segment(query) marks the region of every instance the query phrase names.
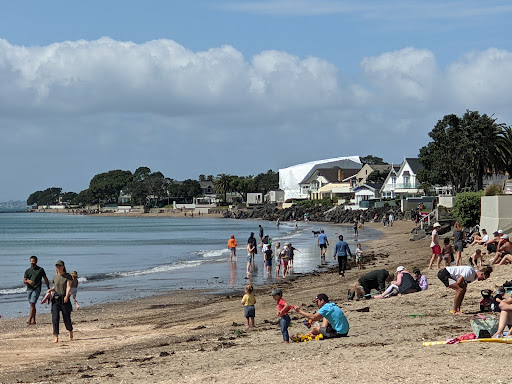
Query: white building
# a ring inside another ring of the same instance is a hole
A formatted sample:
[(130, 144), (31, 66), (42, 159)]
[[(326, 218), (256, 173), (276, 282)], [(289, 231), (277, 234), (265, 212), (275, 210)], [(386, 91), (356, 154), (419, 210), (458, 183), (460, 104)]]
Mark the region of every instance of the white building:
[(406, 158), (399, 168), (393, 166), (381, 189), (381, 196), (384, 198), (394, 198), (398, 196), (416, 196), (424, 194), (419, 188), (420, 184), (417, 179), (417, 171), (422, 167), (417, 158)]

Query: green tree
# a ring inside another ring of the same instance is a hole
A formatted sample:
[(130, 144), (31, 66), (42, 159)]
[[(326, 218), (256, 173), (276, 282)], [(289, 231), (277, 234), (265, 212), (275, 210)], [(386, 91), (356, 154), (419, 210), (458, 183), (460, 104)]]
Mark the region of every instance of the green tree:
[(57, 187), (48, 188), (43, 191), (37, 191), (31, 194), (27, 200), (27, 205), (30, 206), (35, 204), (40, 205), (54, 205), (58, 203), (62, 192), (62, 188)]
[(479, 222), (480, 218), (481, 206), (481, 201), (482, 191), (477, 192), (466, 192), (460, 193), (456, 196), (455, 201), (453, 208), (453, 212), (457, 220), (465, 227), (471, 227), (475, 225)]
[(383, 158), (371, 155), (368, 155), (364, 157), (360, 157), (361, 162), (364, 164), (374, 165), (387, 164), (387, 163), (383, 161)]
[(85, 189), (79, 193), (78, 194), (75, 198), (72, 203), (75, 204), (83, 206), (95, 204), (99, 201), (96, 198), (96, 201), (93, 195), (89, 189)]
[(202, 182), (206, 181), (206, 176), (204, 174), (200, 174), (199, 177), (199, 181), (204, 181)]
[(132, 181), (133, 176), (130, 171), (114, 170), (96, 175), (90, 181), (89, 189), (95, 201), (103, 200), (107, 203), (116, 203), (121, 190), (126, 188)]
[(247, 201), (247, 193), (256, 191), (256, 185), (255, 181), (252, 176), (243, 177), (239, 176), (231, 176), (230, 189), (232, 191), (238, 193), (242, 196), (244, 201)]
[(227, 200), (227, 193), (232, 191), (231, 190), (231, 183), (232, 177), (231, 175), (223, 174), (219, 174), (215, 180), (214, 182), (214, 186), (216, 193), (223, 196), (223, 201), (226, 202)]
[(367, 182), (372, 183), (383, 183), (386, 179), (389, 173), (389, 170), (388, 172), (384, 171), (375, 170), (368, 176), (367, 181)]
[(261, 173), (254, 177), (255, 188), (254, 192), (261, 192), (264, 196), (268, 191), (279, 188), (279, 173), (274, 172), (271, 170), (269, 170), (265, 173)]

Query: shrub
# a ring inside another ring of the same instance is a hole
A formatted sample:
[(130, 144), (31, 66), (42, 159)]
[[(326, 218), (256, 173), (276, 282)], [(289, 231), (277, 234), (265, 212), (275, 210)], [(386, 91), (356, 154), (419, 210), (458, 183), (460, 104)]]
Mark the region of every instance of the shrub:
[(488, 185), (484, 192), (484, 196), (493, 196), (498, 195), (503, 193), (503, 186), (492, 183)]
[(478, 192), (465, 192), (457, 194), (453, 208), (453, 212), (456, 219), (460, 222), (462, 226), (467, 227), (471, 227), (475, 225), (479, 222), (481, 209), (481, 201), (482, 191)]

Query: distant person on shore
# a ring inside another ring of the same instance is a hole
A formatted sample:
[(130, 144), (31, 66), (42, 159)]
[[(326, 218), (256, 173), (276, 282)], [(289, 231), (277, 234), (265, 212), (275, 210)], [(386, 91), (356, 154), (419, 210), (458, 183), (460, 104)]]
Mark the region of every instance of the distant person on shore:
[(334, 252), (334, 261), (338, 255), (339, 273), (339, 277), (344, 277), (347, 263), (348, 255), (353, 256), (350, 249), (348, 243), (343, 240), (343, 235), (339, 235), (339, 242), (336, 244)]
[(324, 232), (324, 230), (321, 230), (320, 233), (317, 238), (317, 243), (320, 249), (321, 260), (321, 264), (325, 264), (325, 256), (327, 248), (329, 244), (327, 237)]
[(278, 280), (281, 267), (281, 257), (280, 253), (281, 251), (280, 246), (280, 242), (276, 242), (275, 249), (275, 253), (274, 251), (276, 264), (275, 271), (275, 278)]
[(442, 259), (444, 260), (445, 266), (446, 267), (450, 266), (453, 260), (454, 251), (453, 247), (450, 242), (450, 238), (446, 237), (445, 239), (444, 237), (444, 244), (442, 250)]
[(30, 262), (30, 268), (27, 269), (24, 274), (24, 283), (26, 287), (28, 299), (30, 306), (29, 319), (28, 317), (27, 325), (36, 325), (36, 312), (37, 314), (36, 304), (41, 292), (42, 280), (44, 280), (46, 285), (49, 290), (50, 284), (45, 272), (45, 270), (37, 265), (38, 259), (36, 256), (31, 256), (29, 260)]
[(246, 275), (245, 279), (249, 279), (250, 278), (253, 267), (254, 259), (255, 248), (256, 248), (253, 244), (249, 243), (247, 245), (247, 262)]
[(394, 220), (395, 219), (394, 216), (393, 212), (390, 212), (389, 215), (389, 226), (393, 226)]
[(261, 245), (263, 245), (264, 230), (262, 226), (261, 225), (260, 223), (259, 228), (259, 236)]
[(283, 269), (282, 273), (282, 277), (285, 278), (288, 274), (288, 270), (289, 254), (290, 250), (289, 249), (289, 244), (288, 241), (280, 252), (281, 264)]
[(79, 284), (77, 271), (73, 271), (71, 275), (72, 277), (71, 292), (70, 290), (71, 297), (72, 297), (75, 304), (76, 310), (80, 310), (80, 306), (76, 298), (78, 287)]
[(365, 218), (363, 214), (361, 213), (359, 220), (361, 224), (361, 229), (364, 229)]
[(253, 293), (253, 286), (250, 284), (245, 286), (245, 294), (241, 301), (244, 306), (244, 315), (246, 319), (247, 323), (246, 328), (249, 329), (250, 327), (250, 321), (251, 319), (253, 329), (255, 326), (255, 307), (256, 299)]
[(317, 297), (312, 301), (317, 304), (318, 310), (315, 314), (311, 314), (302, 310), (298, 307), (294, 307), (295, 311), (313, 322), (322, 320), (322, 323), (320, 327), (312, 327), (309, 333), (313, 336), (321, 334), (325, 338), (335, 338), (348, 336), (349, 328), (349, 323), (340, 307), (339, 307), (334, 303), (330, 303), (327, 295), (322, 293), (317, 295)]
[(418, 284), (422, 291), (423, 290), (427, 290), (428, 288), (428, 281), (426, 275), (422, 274), (419, 268), (414, 268), (413, 271), (414, 277)]
[(363, 257), (363, 252), (362, 247), (360, 243), (358, 243), (357, 246), (355, 253), (356, 259), (356, 265), (361, 271), (362, 267)]
[(252, 251), (251, 255), (252, 257), (251, 263), (255, 262), (254, 261), (255, 256), (257, 253), (257, 242), (253, 232), (251, 232), (250, 236), (248, 239), (247, 244), (249, 245), (250, 243)]
[(272, 273), (272, 265), (273, 253), (271, 245), (269, 245), (264, 252), (264, 257), (265, 265), (267, 276), (271, 277)]
[(457, 254), (456, 261), (456, 265), (458, 266), (462, 265), (462, 260), (463, 242), (465, 237), (461, 224), (457, 221), (454, 226), (453, 236), (454, 240), (454, 250)]
[(61, 260), (56, 261), (56, 273), (53, 277), (52, 281), (53, 287), (47, 291), (55, 293), (52, 299), (52, 309), (51, 307), (54, 340), (54, 343), (58, 343), (59, 331), (60, 313), (62, 312), (63, 320), (66, 328), (69, 332), (69, 340), (73, 340), (73, 329), (71, 319), (72, 306), (70, 300), (72, 281), (72, 277), (66, 270), (64, 262)]
[(231, 235), (231, 237), (228, 241), (227, 245), (229, 250), (230, 250), (230, 260), (232, 261), (234, 256), (235, 258), (236, 256), (236, 252), (237, 242), (234, 235)]
[(276, 223), (276, 229), (279, 229), (280, 224), (280, 220), (281, 219), (277, 218)]
[(354, 236), (357, 237), (358, 235), (358, 220), (356, 219), (354, 219), (353, 227), (354, 229)]
[(462, 314), (461, 309), (461, 305), (467, 289), (467, 284), (477, 280), (481, 281), (489, 278), (492, 271), (491, 267), (484, 268), (478, 271), (474, 268), (470, 266), (451, 266), (440, 270), (438, 273), (438, 277), (445, 286), (456, 291), (454, 302), (453, 314)]
[(289, 268), (293, 268), (294, 258), (295, 251), (296, 251), (300, 253), (302, 252), (291, 245), (293, 244), (289, 243), (288, 242), (289, 252), (289, 259), (288, 257)]
[(289, 343), (289, 336), (288, 329), (290, 325), (291, 321), (290, 317), (288, 313), (292, 307), (288, 305), (282, 297), (283, 293), (281, 289), (275, 289), (271, 292), (271, 296), (273, 297), (277, 304), (276, 306), (277, 314), (280, 318), (280, 326), (283, 339), (283, 343)]
[(431, 236), (431, 242), (430, 246), (432, 251), (432, 256), (429, 265), (429, 269), (432, 269), (433, 264), (437, 259), (437, 266), (438, 270), (440, 268), (441, 256), (441, 248), (439, 244), (439, 237), (438, 230), (441, 226), (440, 224), (436, 222), (433, 226), (433, 228)]

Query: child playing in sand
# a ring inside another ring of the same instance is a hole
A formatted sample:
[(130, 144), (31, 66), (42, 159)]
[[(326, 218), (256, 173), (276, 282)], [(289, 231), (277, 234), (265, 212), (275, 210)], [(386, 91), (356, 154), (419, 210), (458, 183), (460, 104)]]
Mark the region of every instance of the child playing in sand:
[(267, 276), (269, 276), (270, 277), (272, 273), (272, 264), (273, 252), (270, 244), (267, 248), (264, 252), (264, 258)]
[(281, 289), (274, 289), (271, 294), (271, 295), (277, 303), (276, 308), (277, 314), (280, 318), (280, 325), (284, 343), (289, 343), (289, 337), (288, 328), (291, 321), (290, 317), (287, 313), (292, 309), (292, 305), (290, 307), (282, 297), (283, 294)]
[(419, 268), (414, 268), (413, 270), (414, 278), (418, 283), (419, 287), (420, 285), (421, 290), (427, 290), (428, 288), (428, 283), (426, 275), (422, 274)]
[(253, 293), (253, 286), (249, 284), (245, 288), (245, 294), (241, 301), (244, 306), (244, 313), (247, 323), (246, 328), (249, 329), (250, 327), (250, 321), (251, 319), (253, 329), (255, 326), (255, 307), (256, 299)]
[(76, 297), (78, 285), (79, 284), (78, 279), (77, 271), (73, 271), (71, 275), (72, 277), (71, 287), (70, 294), (73, 299), (74, 302), (77, 310), (81, 309), (77, 301)]
[[(445, 267), (447, 267), (451, 265), (453, 254), (454, 252), (453, 247), (450, 243), (450, 239), (445, 237), (444, 241), (444, 245), (442, 250), (443, 258), (445, 263)], [(438, 270), (440, 267), (440, 260), (438, 260)]]
[(362, 247), (360, 243), (358, 243), (357, 246), (355, 253), (356, 257), (356, 264), (358, 268), (358, 269), (362, 269), (363, 253)]
[[(474, 268), (481, 267), (482, 267), (483, 257), (481, 249), (477, 249), (473, 254), (471, 257), (471, 261)], [(477, 266), (477, 261), (479, 258), (478, 264)]]

